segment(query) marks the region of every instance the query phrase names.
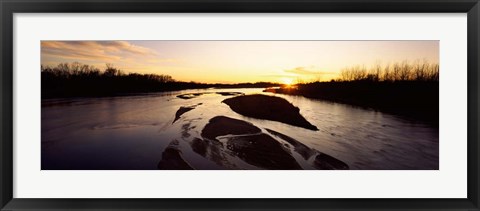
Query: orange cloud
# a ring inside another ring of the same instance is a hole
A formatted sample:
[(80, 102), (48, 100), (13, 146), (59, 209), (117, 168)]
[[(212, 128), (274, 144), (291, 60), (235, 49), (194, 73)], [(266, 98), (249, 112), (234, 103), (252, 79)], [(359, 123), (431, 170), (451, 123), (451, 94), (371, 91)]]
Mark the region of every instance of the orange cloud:
[(132, 44), (126, 41), (41, 41), (41, 51), (43, 56), (49, 56), (57, 58), (91, 61), (113, 62), (136, 56), (151, 57), (159, 55), (158, 53), (152, 49)]

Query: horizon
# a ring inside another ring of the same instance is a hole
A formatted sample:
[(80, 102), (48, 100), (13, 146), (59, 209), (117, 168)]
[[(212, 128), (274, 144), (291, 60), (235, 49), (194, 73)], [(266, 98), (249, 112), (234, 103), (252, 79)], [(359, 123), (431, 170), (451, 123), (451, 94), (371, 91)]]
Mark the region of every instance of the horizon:
[(368, 67), (378, 64), (383, 66), (394, 63), (422, 60), (439, 64), (439, 41), (433, 41), (41, 41), (41, 64), (45, 66), (55, 66), (60, 63), (70, 63), (77, 62), (94, 66), (102, 71), (107, 63), (111, 64), (126, 73), (156, 74), (169, 75), (179, 81), (192, 81), (211, 84), (219, 83), (226, 84), (267, 82), (273, 83), (290, 84), (299, 82), (326, 81), (338, 78), (340, 71), (344, 68), (362, 65)]

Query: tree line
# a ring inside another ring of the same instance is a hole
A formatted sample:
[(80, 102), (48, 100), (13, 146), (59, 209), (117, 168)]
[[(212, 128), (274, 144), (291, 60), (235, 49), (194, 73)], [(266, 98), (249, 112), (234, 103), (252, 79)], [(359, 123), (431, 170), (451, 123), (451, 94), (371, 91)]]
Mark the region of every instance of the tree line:
[(369, 68), (362, 66), (358, 66), (348, 67), (341, 70), (340, 75), (338, 81), (370, 81), (374, 82), (381, 81), (387, 81), (391, 82), (398, 81), (439, 81), (439, 65), (434, 63), (430, 63), (425, 60), (423, 61), (416, 61), (412, 63), (407, 61), (404, 61), (400, 63), (395, 63), (391, 65), (387, 65), (383, 66), (378, 63)]
[(413, 63), (405, 61), (384, 66), (377, 64), (368, 68), (364, 66), (355, 66), (343, 69), (340, 73), (337, 79), (326, 82), (319, 81), (307, 83), (299, 83), (293, 88), (286, 86), (279, 89), (268, 89), (267, 91), (278, 93), (294, 95), (299, 95), (310, 98), (314, 98), (364, 107), (371, 108), (385, 112), (406, 116), (410, 118), (425, 121), (434, 125), (438, 126), (439, 114), (439, 65), (425, 61), (421, 62), (418, 61)]
[(168, 75), (146, 74), (131, 73), (127, 74), (112, 65), (107, 63), (104, 71), (102, 71), (98, 68), (94, 66), (83, 64), (76, 62), (71, 63), (59, 63), (56, 67), (44, 66), (42, 64), (41, 68), (42, 76), (49, 77), (53, 77), (57, 79), (97, 79), (101, 78), (106, 79), (110, 79), (115, 77), (120, 78), (127, 78), (146, 81), (152, 81), (160, 83), (164, 83), (175, 82), (175, 81), (172, 77)]
[(92, 65), (81, 64), (77, 61), (72, 63), (61, 63), (56, 66), (41, 66), (41, 88), (42, 98), (75, 97), (111, 96), (135, 93), (172, 91), (188, 89), (211, 88), (264, 88), (272, 86), (277, 86), (280, 84), (265, 82), (229, 84), (209, 84), (205, 83), (177, 81), (168, 75), (160, 74), (152, 74), (126, 73), (111, 64), (106, 64), (104, 71)]

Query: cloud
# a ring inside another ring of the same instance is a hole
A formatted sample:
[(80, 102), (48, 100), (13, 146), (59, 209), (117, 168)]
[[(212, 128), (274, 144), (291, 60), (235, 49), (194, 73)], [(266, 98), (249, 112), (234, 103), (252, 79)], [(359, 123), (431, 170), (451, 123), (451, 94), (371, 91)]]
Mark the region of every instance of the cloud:
[(42, 56), (72, 60), (89, 61), (113, 62), (137, 56), (148, 57), (153, 57), (159, 55), (156, 51), (152, 49), (132, 44), (126, 41), (41, 41), (41, 48)]
[(291, 73), (299, 75), (308, 75), (317, 74), (319, 73), (309, 70), (308, 70), (304, 67), (296, 67), (296, 68), (285, 70), (285, 72), (290, 73)]
[(332, 74), (336, 74), (335, 72), (321, 71), (315, 71), (314, 68), (316, 67), (312, 66), (310, 67), (297, 67), (292, 69), (284, 70), (284, 72), (292, 74), (301, 75), (323, 75)]

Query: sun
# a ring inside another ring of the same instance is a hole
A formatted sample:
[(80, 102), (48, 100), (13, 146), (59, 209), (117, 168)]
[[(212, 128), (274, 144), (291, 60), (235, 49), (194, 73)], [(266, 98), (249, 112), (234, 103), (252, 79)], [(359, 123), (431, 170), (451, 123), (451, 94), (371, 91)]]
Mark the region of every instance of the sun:
[(282, 78), (282, 83), (288, 86), (292, 85), (293, 83), (293, 79), (289, 78)]

